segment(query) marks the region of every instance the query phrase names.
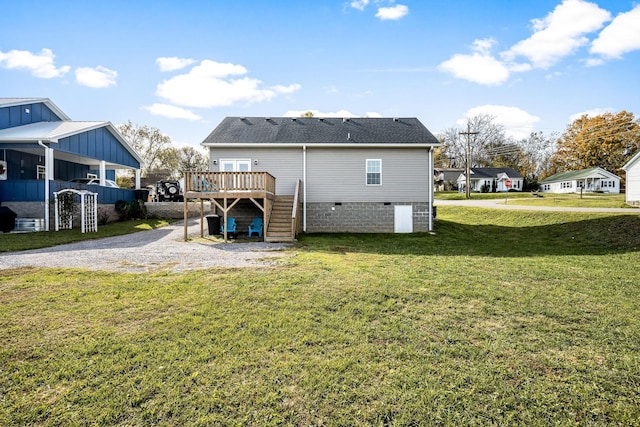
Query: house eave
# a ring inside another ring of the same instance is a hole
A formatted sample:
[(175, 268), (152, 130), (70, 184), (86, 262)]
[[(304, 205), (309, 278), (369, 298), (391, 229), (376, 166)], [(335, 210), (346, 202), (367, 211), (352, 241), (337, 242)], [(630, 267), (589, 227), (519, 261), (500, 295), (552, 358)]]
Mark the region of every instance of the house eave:
[(217, 143), (201, 143), (201, 146), (211, 148), (258, 148), (262, 147), (271, 148), (300, 148), (304, 147), (321, 148), (408, 148), (433, 148), (441, 146), (441, 144), (423, 143), (227, 143), (223, 144)]

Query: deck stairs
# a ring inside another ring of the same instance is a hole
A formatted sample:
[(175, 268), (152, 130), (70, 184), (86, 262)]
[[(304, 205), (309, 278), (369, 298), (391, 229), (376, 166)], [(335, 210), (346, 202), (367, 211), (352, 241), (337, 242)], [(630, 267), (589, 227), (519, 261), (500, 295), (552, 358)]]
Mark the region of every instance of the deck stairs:
[(275, 196), (273, 203), (270, 219), (266, 231), (264, 240), (267, 242), (291, 242), (295, 241), (295, 236), (292, 231), (292, 212), (294, 200), (294, 196)]

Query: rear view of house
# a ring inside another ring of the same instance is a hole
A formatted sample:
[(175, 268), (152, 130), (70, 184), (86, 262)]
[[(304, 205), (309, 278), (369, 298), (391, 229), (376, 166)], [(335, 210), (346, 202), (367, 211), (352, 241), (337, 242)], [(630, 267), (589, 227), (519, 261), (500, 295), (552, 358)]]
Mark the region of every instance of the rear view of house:
[[(301, 229), (308, 232), (412, 232), (432, 231), (433, 179), (433, 151), (440, 143), (417, 118), (352, 118), (226, 117), (201, 144), (210, 150), (210, 172), (218, 174), (254, 174), (251, 184), (255, 183), (259, 174), (266, 174), (273, 179), (273, 199), (299, 197)], [(267, 240), (272, 236), (271, 203), (265, 198), (266, 203), (258, 203), (263, 209)], [(220, 199), (224, 194), (217, 183), (212, 194), (200, 196)], [(235, 198), (242, 198), (242, 193), (234, 192)], [(244, 228), (245, 224), (239, 223), (238, 228)], [(258, 207), (254, 201), (247, 204)]]

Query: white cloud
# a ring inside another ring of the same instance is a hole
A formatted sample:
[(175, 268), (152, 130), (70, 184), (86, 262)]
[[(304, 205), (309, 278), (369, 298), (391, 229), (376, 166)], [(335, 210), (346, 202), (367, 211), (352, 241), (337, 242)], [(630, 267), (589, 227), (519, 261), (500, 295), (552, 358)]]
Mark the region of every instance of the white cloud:
[(602, 115), (608, 113), (615, 113), (615, 110), (611, 108), (595, 108), (579, 112), (574, 114), (569, 117), (571, 123), (585, 115), (589, 117), (594, 117)]
[(350, 6), (361, 11), (365, 9), (365, 7), (369, 4), (369, 0), (354, 0), (350, 2)]
[(457, 54), (453, 56), (448, 60), (441, 63), (438, 67), (440, 70), (448, 72), (458, 78), (481, 84), (490, 85), (498, 85), (503, 83), (509, 78), (510, 74), (509, 68), (503, 63), (490, 54), (490, 49), (495, 43), (495, 39), (479, 39), (474, 41), (472, 48), (475, 52), (471, 54)]
[(161, 116), (171, 118), (175, 118), (191, 120), (196, 121), (203, 118), (189, 110), (179, 107), (165, 104), (156, 103), (152, 105), (144, 108), (148, 111), (153, 115)]
[(517, 107), (513, 107), (497, 105), (482, 105), (470, 109), (465, 113), (464, 118), (458, 120), (457, 124), (461, 126), (465, 126), (468, 118), (480, 115), (486, 114), (494, 117), (494, 122), (503, 125), (505, 130), (505, 134), (516, 139), (527, 138), (534, 130), (534, 126), (540, 119), (539, 117), (532, 115), (525, 111)]
[(0, 65), (8, 69), (24, 69), (30, 71), (33, 76), (40, 78), (51, 78), (62, 77), (70, 70), (70, 66), (56, 67), (54, 63), (55, 56), (51, 50), (44, 48), (40, 52), (35, 54), (29, 51), (17, 50), (12, 50), (5, 53), (0, 50)]
[(611, 17), (609, 12), (600, 8), (595, 4), (581, 0), (565, 0), (544, 18), (532, 20), (534, 31), (532, 36), (515, 44), (512, 48), (502, 54), (505, 61), (512, 61), (517, 57), (525, 57), (537, 68), (547, 68), (555, 64), (565, 57), (574, 53), (576, 49), (589, 43), (585, 35), (601, 28)]
[(190, 107), (207, 108), (232, 105), (238, 102), (247, 102), (251, 103), (267, 101), (279, 95), (293, 93), (302, 87), (298, 84), (293, 84), (286, 86), (279, 85), (270, 87), (263, 87), (262, 82), (257, 79), (246, 77), (236, 78), (232, 76), (242, 76), (248, 73), (247, 69), (240, 65), (204, 60), (194, 67), (187, 73), (173, 77), (158, 84), (156, 94), (176, 105)]
[(165, 72), (170, 71), (174, 71), (182, 69), (196, 62), (196, 60), (189, 58), (167, 57), (160, 57), (156, 59), (156, 63), (159, 67), (160, 71)]
[(380, 7), (377, 12), (375, 16), (382, 20), (398, 20), (402, 18), (408, 14), (409, 10), (408, 6), (398, 4), (398, 5), (387, 7)]
[(640, 49), (640, 4), (628, 12), (620, 14), (612, 21), (610, 25), (603, 29), (595, 41), (594, 39), (590, 52), (594, 54), (599, 54), (608, 58), (619, 58), (625, 53)]
[(116, 80), (118, 73), (115, 71), (102, 66), (98, 66), (94, 68), (86, 67), (77, 68), (75, 72), (77, 84), (93, 88), (105, 88), (111, 86), (116, 85)]
[[(309, 112), (313, 112), (313, 117), (332, 118), (355, 118), (360, 116), (354, 114), (347, 110), (341, 110), (334, 112), (322, 112), (318, 110), (312, 109), (307, 110), (290, 110), (285, 113), (282, 117), (300, 117)], [(364, 117), (373, 118), (378, 118), (383, 117), (380, 113), (374, 112), (366, 112)]]

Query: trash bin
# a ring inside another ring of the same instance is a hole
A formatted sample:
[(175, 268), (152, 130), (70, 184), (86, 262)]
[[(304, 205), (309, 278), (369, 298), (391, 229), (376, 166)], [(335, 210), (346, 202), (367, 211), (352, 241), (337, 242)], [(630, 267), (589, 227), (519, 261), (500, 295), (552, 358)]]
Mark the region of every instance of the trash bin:
[(220, 234), (220, 217), (217, 215), (208, 215), (204, 218), (206, 218), (208, 225), (208, 227), (209, 235), (213, 235)]
[(12, 210), (7, 207), (0, 206), (0, 231), (4, 232), (8, 232), (14, 229), (15, 225), (15, 221), (17, 216)]
[(149, 191), (148, 189), (138, 189), (134, 190), (134, 196), (136, 200), (142, 200), (145, 202), (147, 202), (148, 201)]
[(432, 218), (434, 221), (437, 217), (437, 206), (432, 206)]

